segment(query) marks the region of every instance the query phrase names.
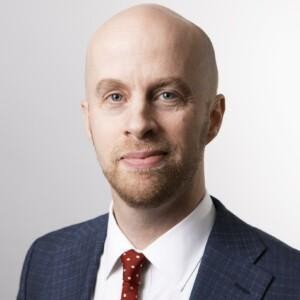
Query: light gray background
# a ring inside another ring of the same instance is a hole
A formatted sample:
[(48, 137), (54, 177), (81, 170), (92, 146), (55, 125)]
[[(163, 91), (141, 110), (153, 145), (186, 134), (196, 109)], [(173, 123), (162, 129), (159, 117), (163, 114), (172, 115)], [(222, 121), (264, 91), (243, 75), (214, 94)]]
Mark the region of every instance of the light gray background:
[[(93, 217), (106, 211), (110, 200), (109, 189), (103, 178), (93, 151), (85, 135), (79, 103), (84, 96), (83, 82), (85, 47), (93, 31), (105, 20), (118, 11), (128, 6), (143, 1), (110, 1), (90, 0), (2, 1), (0, 13), (0, 34), (1, 38), (0, 57), (1, 91), (0, 132), (1, 143), (0, 152), (1, 201), (0, 220), (1, 245), (0, 250), (0, 283), (1, 299), (15, 299), (21, 268), (25, 253), (34, 239), (49, 231)], [(299, 94), (300, 46), (300, 1), (257, 0), (253, 1), (213, 0), (177, 1), (159, 1), (203, 27), (211, 37), (215, 46), (220, 73), (220, 91), (226, 95), (227, 109), (222, 129), (217, 139), (208, 146), (206, 153), (207, 190), (224, 202), (226, 206), (246, 221), (265, 230), (295, 247), (300, 249), (299, 188), (300, 146)]]

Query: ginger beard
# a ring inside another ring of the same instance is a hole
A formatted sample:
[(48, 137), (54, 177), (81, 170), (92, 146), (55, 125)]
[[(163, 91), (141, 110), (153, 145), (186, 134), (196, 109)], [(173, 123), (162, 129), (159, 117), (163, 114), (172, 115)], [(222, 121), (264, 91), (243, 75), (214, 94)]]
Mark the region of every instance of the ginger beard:
[[(170, 145), (166, 140), (158, 142), (156, 138), (144, 140), (141, 142), (130, 142), (128, 141), (120, 146), (116, 146), (110, 153), (110, 157), (102, 158), (100, 149), (97, 149), (93, 137), (93, 142), (99, 163), (105, 176), (112, 188), (118, 195), (128, 206), (138, 208), (155, 208), (169, 201), (183, 192), (191, 188), (194, 182), (194, 177), (199, 168), (200, 164), (203, 160), (205, 146), (208, 128), (208, 121), (206, 120), (202, 125), (200, 135), (196, 140), (194, 136), (193, 144), (186, 145), (179, 151), (179, 147)], [(120, 165), (122, 154), (132, 151), (137, 151), (142, 149), (144, 150), (163, 149), (167, 151), (165, 162), (161, 167), (129, 170)], [(193, 141), (189, 140), (190, 144)]]

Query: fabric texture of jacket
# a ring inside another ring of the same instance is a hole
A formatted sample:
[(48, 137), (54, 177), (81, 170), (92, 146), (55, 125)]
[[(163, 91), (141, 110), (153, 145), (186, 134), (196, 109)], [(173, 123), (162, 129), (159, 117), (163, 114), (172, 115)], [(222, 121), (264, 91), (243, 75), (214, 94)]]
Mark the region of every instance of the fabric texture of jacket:
[[(220, 201), (212, 197), (216, 210), (216, 219), (207, 243), (200, 267), (189, 300), (252, 300), (256, 299), (275, 300), (300, 300), (300, 252), (258, 229), (247, 224), (238, 218), (223, 206)], [(108, 213), (94, 219), (50, 233), (36, 240), (29, 249), (24, 263), (17, 300), (91, 300), (94, 292), (97, 274), (107, 232)]]

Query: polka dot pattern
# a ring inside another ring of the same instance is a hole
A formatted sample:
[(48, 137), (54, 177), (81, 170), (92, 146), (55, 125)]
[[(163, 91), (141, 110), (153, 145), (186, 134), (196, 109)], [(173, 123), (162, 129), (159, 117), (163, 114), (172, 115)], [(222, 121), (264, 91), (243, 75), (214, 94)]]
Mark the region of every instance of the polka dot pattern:
[(121, 300), (138, 300), (138, 291), (141, 284), (142, 271), (146, 264), (147, 260), (145, 256), (141, 253), (136, 252), (136, 251), (132, 249), (123, 253), (120, 258), (123, 265), (123, 285), (122, 289)]

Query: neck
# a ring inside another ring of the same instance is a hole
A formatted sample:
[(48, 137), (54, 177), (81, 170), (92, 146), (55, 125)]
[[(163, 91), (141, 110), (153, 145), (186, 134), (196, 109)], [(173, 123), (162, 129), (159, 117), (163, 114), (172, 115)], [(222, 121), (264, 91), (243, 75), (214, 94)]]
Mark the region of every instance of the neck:
[(160, 206), (153, 208), (137, 208), (128, 206), (113, 190), (113, 209), (116, 220), (120, 228), (134, 247), (141, 250), (145, 248), (160, 236), (166, 232), (190, 214), (203, 198), (205, 194), (205, 187), (204, 176), (200, 176), (200, 181), (197, 175), (197, 180), (193, 180), (192, 184), (182, 192)]

